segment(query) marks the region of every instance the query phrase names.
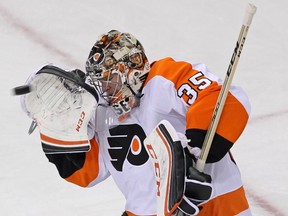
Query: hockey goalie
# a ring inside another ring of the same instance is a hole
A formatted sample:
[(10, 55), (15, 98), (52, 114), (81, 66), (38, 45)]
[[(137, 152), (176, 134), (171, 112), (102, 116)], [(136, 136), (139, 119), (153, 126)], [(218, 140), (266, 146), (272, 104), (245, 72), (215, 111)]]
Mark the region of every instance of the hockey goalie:
[[(55, 163), (61, 177), (82, 187), (90, 187), (106, 179), (113, 171), (106, 168), (107, 162), (102, 154), (100, 145), (96, 136), (108, 127), (107, 120), (113, 123), (113, 114), (108, 118), (102, 118), (110, 112), (99, 103), (98, 91), (85, 83), (84, 73), (79, 70), (65, 71), (55, 66), (47, 65), (31, 76), (28, 81), (30, 92), (21, 97), (22, 106), (25, 111), (33, 120), (29, 133), (37, 127), (39, 131), (43, 150), (50, 162)], [(113, 164), (117, 171), (122, 171), (126, 159), (132, 163), (140, 170), (139, 164), (147, 163), (147, 169), (152, 175), (148, 178), (143, 170), (142, 181), (148, 181), (150, 187), (146, 189), (153, 198), (150, 208), (156, 210), (157, 215), (198, 215), (197, 201), (209, 199), (212, 192), (211, 182), (208, 175), (197, 173), (194, 178), (186, 179), (186, 166), (184, 150), (177, 133), (171, 124), (167, 121), (161, 121), (147, 138), (135, 124), (126, 128), (135, 128), (135, 135), (129, 137), (131, 143), (123, 149), (123, 158), (121, 158), (121, 151), (112, 158), (113, 146), (117, 146), (117, 141), (110, 146), (109, 162)], [(137, 179), (133, 179), (135, 188), (126, 188), (126, 190), (133, 190), (138, 195), (137, 187), (142, 183)], [(188, 198), (184, 195), (185, 191), (192, 190), (195, 186), (195, 195)], [(143, 157), (134, 161), (132, 156), (137, 157), (136, 146)], [(122, 215), (136, 215), (130, 211), (126, 210)], [(132, 173), (128, 173), (124, 176), (131, 178)], [(122, 135), (127, 134), (129, 130), (123, 130)], [(198, 177), (207, 179), (199, 181)], [(120, 160), (111, 161), (114, 157)], [(114, 178), (117, 184), (120, 179)], [(96, 128), (95, 123), (100, 123)], [(95, 122), (95, 116), (99, 119)], [(158, 171), (154, 168), (156, 164)]]
[(232, 87), (228, 96), (226, 105), (208, 156), (207, 164), (203, 174), (197, 171), (193, 164), (199, 155), (221, 85), (218, 78), (214, 75), (202, 64), (193, 64), (168, 58), (150, 63), (140, 42), (131, 34), (113, 30), (100, 36), (92, 48), (87, 61), (85, 73), (79, 70), (66, 71), (54, 66), (45, 66), (30, 77), (26, 84), (30, 86), (31, 91), (21, 96), (22, 107), (37, 126), (44, 152), (49, 161), (55, 165), (61, 177), (70, 182), (83, 187), (91, 187), (111, 176), (124, 196), (126, 201), (122, 216), (164, 216), (201, 215), (230, 216), (234, 215), (249, 216), (250, 213), (239, 171), (230, 153), (230, 149), (239, 137), (247, 123), (250, 107), (247, 97), (241, 88)]

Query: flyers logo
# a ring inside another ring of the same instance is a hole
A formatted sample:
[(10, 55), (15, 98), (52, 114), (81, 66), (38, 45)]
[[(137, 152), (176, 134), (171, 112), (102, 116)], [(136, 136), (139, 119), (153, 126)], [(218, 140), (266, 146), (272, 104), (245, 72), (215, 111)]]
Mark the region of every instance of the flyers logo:
[(93, 59), (95, 62), (98, 61), (101, 56), (101, 54), (100, 53), (96, 53), (93, 55)]
[(149, 156), (145, 149), (144, 144), (144, 139), (147, 137), (141, 126), (137, 124), (130, 125), (120, 125), (116, 127), (109, 130), (111, 136), (107, 138), (110, 147), (108, 151), (111, 158), (111, 162), (114, 167), (117, 171), (123, 171), (123, 165), (126, 159), (131, 164), (135, 166), (139, 166), (144, 164), (149, 160)]

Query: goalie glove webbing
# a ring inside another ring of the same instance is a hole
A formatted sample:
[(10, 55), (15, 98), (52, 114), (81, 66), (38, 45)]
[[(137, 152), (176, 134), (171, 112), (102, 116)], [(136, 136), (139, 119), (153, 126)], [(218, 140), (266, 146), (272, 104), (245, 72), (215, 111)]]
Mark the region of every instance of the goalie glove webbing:
[(39, 70), (30, 83), (32, 90), (30, 93), (23, 96), (26, 109), (29, 114), (34, 120), (39, 128), (43, 151), (47, 154), (84, 152), (90, 150), (90, 144), (88, 136), (88, 124), (94, 112), (99, 99), (96, 91), (92, 87), (85, 83), (85, 74), (79, 70), (75, 70), (71, 72), (67, 72), (55, 66), (46, 66)]

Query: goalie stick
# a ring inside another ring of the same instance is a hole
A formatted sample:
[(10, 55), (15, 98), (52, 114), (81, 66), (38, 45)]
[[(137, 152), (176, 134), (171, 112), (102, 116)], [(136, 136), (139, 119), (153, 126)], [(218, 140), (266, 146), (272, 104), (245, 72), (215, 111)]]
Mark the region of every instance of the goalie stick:
[(245, 14), (241, 30), (229, 65), (224, 82), (223, 84), (214, 109), (210, 125), (206, 134), (201, 152), (200, 156), (196, 164), (196, 169), (203, 172), (210, 148), (221, 116), (222, 112), (232, 81), (233, 77), (235, 73), (236, 69), (244, 44), (251, 23), (254, 15), (257, 9), (255, 5), (251, 4), (248, 4)]

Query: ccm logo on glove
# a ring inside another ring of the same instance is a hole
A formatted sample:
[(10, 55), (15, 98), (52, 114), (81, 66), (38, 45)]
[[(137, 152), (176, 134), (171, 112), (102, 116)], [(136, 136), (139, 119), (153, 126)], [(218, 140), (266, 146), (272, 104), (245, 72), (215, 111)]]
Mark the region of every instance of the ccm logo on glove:
[(83, 121), (85, 117), (85, 113), (83, 110), (80, 115), (80, 117), (77, 124), (76, 129), (76, 131), (80, 132), (81, 127), (83, 123)]

